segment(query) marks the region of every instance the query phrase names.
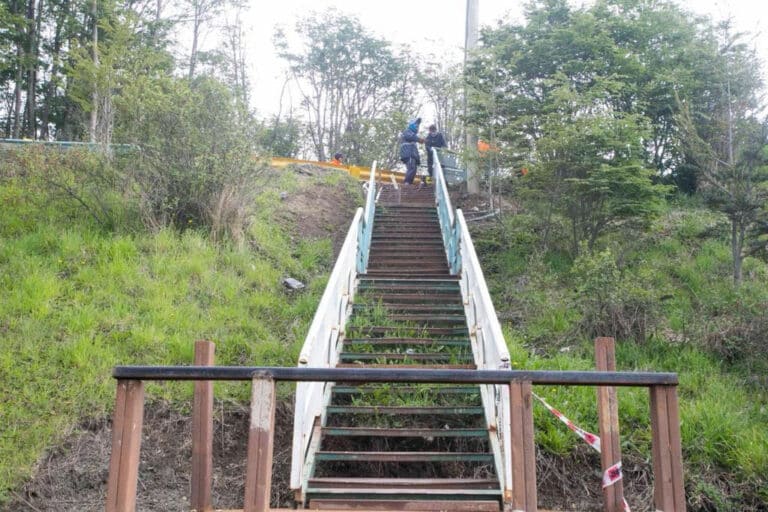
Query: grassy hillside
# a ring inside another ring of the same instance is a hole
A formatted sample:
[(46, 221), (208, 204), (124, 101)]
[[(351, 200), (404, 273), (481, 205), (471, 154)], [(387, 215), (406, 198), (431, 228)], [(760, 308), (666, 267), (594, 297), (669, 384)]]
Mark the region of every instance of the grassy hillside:
[[(293, 365), (333, 262), (333, 239), (343, 234), (361, 197), (356, 185), (344, 173), (298, 173), (290, 170), (265, 173), (259, 184), (254, 213), (245, 244), (212, 243), (207, 233), (197, 230), (162, 229), (152, 234), (142, 227), (127, 194), (112, 194), (107, 199), (112, 223), (105, 228), (81, 202), (44, 179), (27, 171), (7, 172), (0, 179), (0, 201), (5, 207), (0, 223), (0, 341), (0, 505), (32, 470), (43, 451), (64, 437), (72, 426), (84, 418), (106, 415), (114, 399), (115, 382), (109, 375), (115, 364), (186, 364), (191, 362), (194, 339), (216, 340), (218, 364)], [(192, 393), (189, 386), (150, 387), (150, 395), (173, 394), (176, 399)], [(309, 285), (306, 291), (288, 293), (280, 283), (284, 276), (296, 277)], [(92, 191), (74, 187), (89, 206), (94, 204)], [(220, 394), (239, 392), (234, 388), (224, 388)]]
[[(618, 369), (679, 372), (683, 446), (687, 493), (694, 510), (742, 511), (765, 510), (768, 505), (768, 368), (768, 267), (764, 261), (748, 258), (745, 262), (745, 283), (737, 290), (732, 283), (726, 219), (691, 204), (671, 206), (648, 233), (631, 242), (614, 236), (603, 250), (573, 259), (555, 242), (545, 243), (539, 220), (525, 214), (507, 216), (502, 223), (476, 228), (475, 240), (506, 334), (515, 367), (531, 369), (594, 369), (593, 336), (614, 335), (617, 339)], [(619, 392), (625, 469), (633, 462), (647, 465), (650, 443), (648, 395), (644, 389), (622, 388)], [(594, 390), (590, 388), (544, 388), (536, 391), (585, 429), (598, 432)], [(566, 454), (582, 448), (583, 443), (538, 404), (536, 408), (537, 443), (551, 453)], [(586, 469), (583, 478), (592, 478)]]

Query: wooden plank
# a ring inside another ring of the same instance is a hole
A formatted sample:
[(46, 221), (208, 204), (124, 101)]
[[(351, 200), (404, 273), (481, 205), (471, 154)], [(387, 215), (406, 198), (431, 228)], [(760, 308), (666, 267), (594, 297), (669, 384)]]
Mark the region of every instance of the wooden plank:
[[(192, 509), (201, 512), (206, 512), (212, 509), (212, 483), (213, 463), (212, 459), (213, 441), (213, 381), (196, 381), (194, 385), (193, 419), (192, 432), (191, 500), (190, 505)], [(209, 341), (196, 341), (195, 346), (194, 365), (199, 366), (212, 366), (214, 362), (215, 344)]]
[(669, 422), (665, 386), (651, 386), (650, 391), (651, 419), (652, 429), (652, 447), (654, 478), (654, 503), (657, 510), (663, 512), (675, 512), (671, 472), (672, 466), (671, 453), (669, 443)]
[(330, 499), (311, 499), (309, 508), (315, 510), (345, 510), (392, 511), (396, 510), (407, 511), (435, 511), (499, 512), (500, 508), (498, 500), (468, 500), (464, 501), (436, 500), (352, 500)]
[(536, 459), (535, 452), (533, 411), (532, 394), (532, 386), (530, 381), (522, 381), (521, 387), (523, 406), (523, 419), (522, 417), (523, 427), (525, 487), (527, 509), (534, 512), (538, 510), (537, 499)]
[(275, 384), (273, 378), (257, 375), (253, 377), (252, 386), (251, 413), (248, 445), (245, 490), (244, 512), (264, 512), (270, 509), (271, 479), (273, 452), (273, 441), (275, 410)]
[(535, 451), (533, 435), (533, 419), (531, 398), (531, 383), (526, 381), (510, 382), (510, 429), (512, 480), (512, 498), (511, 509), (534, 512), (537, 506), (535, 462)]
[(115, 407), (113, 418), (112, 449), (110, 461), (106, 508), (106, 512), (129, 512), (135, 510), (140, 455), (141, 435), (143, 420), (144, 390), (142, 382), (137, 380), (118, 380)]
[[(601, 465), (603, 473), (609, 468), (621, 460), (620, 438), (618, 408), (618, 401), (616, 388), (612, 386), (597, 386), (597, 393), (599, 424), (599, 432), (601, 440)], [(596, 369), (600, 371), (616, 371), (615, 350), (615, 343), (612, 337), (600, 337), (595, 339), (595, 347)], [(613, 485), (603, 488), (604, 508), (605, 512), (623, 512), (623, 481), (619, 480)]]
[(665, 386), (667, 401), (667, 410), (669, 421), (668, 426), (670, 451), (671, 459), (672, 483), (675, 512), (686, 512), (686, 502), (684, 484), (680, 427), (678, 398), (676, 386)]

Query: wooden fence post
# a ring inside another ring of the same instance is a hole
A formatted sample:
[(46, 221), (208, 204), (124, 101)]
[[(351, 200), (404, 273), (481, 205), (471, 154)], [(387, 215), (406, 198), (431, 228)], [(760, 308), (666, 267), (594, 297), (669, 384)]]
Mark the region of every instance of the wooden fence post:
[(273, 442), (275, 411), (275, 384), (271, 376), (255, 375), (252, 384), (252, 391), (250, 425), (246, 463), (247, 467), (246, 472), (244, 512), (265, 512), (269, 510), (271, 489), (271, 479), (273, 452)]
[[(194, 386), (194, 392), (192, 434), (191, 498), (190, 503), (192, 510), (199, 512), (206, 512), (212, 510), (212, 478), (213, 464), (212, 460), (213, 438), (213, 381), (195, 381)], [(194, 366), (212, 366), (214, 362), (215, 344), (209, 341), (195, 341)]]
[(656, 511), (667, 512), (686, 512), (686, 507), (683, 476), (679, 413), (676, 386), (658, 385), (650, 387), (650, 396), (654, 482), (654, 500)]
[(144, 391), (143, 382), (136, 380), (118, 380), (112, 428), (112, 449), (109, 467), (109, 474), (107, 494), (106, 512), (130, 512), (135, 510), (142, 427), (143, 423)]
[(510, 428), (512, 479), (512, 509), (516, 511), (537, 512), (536, 472), (532, 399), (532, 388), (531, 383), (526, 381), (520, 382), (512, 381), (510, 385)]
[[(597, 393), (599, 424), (599, 433), (601, 440), (601, 464), (603, 475), (610, 468), (621, 461), (620, 437), (617, 392), (614, 386), (597, 386)], [(615, 346), (614, 337), (600, 337), (595, 339), (595, 347), (596, 369), (600, 371), (616, 371)], [(603, 488), (604, 508), (605, 512), (623, 512), (623, 480), (618, 480), (613, 484)]]

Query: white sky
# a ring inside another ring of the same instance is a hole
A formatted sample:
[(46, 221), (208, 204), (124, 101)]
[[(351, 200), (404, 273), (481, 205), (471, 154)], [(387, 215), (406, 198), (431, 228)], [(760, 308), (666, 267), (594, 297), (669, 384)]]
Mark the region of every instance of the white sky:
[[(453, 54), (455, 59), (460, 59), (464, 38), (466, 0), (281, 0), (275, 1), (253, 0), (243, 20), (248, 35), (247, 58), (250, 70), (253, 104), (262, 117), (277, 112), (282, 86), (285, 79), (284, 63), (276, 57), (272, 39), (276, 27), (281, 26), (289, 31), (293, 30), (297, 17), (305, 16), (313, 11), (321, 12), (332, 6), (344, 13), (358, 17), (364, 27), (369, 29), (376, 35), (399, 45), (409, 45), (418, 54)], [(707, 14), (717, 21), (732, 14), (737, 29), (755, 34), (754, 43), (763, 62), (768, 62), (768, 3), (764, 0), (677, 0), (687, 9), (699, 14)], [(492, 25), (505, 16), (517, 22), (522, 20), (522, 1), (479, 0), (480, 25)], [(283, 101), (284, 112), (292, 100), (288, 92)], [(763, 75), (768, 83), (768, 69), (764, 66)], [(298, 98), (294, 93), (293, 104), (298, 107)]]

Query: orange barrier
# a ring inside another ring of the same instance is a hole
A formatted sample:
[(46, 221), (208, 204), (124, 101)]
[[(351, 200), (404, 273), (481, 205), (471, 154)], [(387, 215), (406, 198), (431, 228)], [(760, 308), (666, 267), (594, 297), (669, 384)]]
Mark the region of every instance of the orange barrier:
[[(273, 167), (285, 167), (289, 165), (298, 165), (305, 164), (324, 168), (344, 170), (352, 176), (362, 180), (368, 180), (370, 176), (370, 168), (358, 166), (343, 166), (335, 165), (329, 162), (322, 162), (312, 161), (282, 157), (272, 157), (271, 162)], [(401, 184), (404, 180), (405, 174), (402, 172), (378, 169), (376, 172), (376, 181), (381, 182), (390, 182), (392, 178)]]

